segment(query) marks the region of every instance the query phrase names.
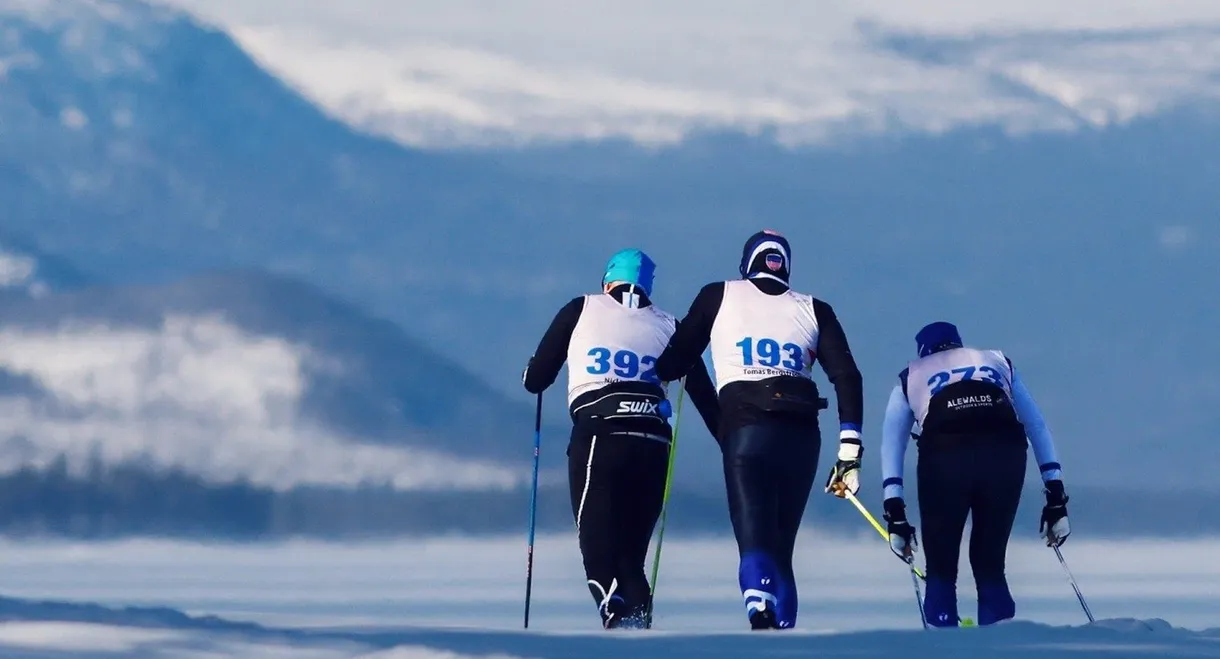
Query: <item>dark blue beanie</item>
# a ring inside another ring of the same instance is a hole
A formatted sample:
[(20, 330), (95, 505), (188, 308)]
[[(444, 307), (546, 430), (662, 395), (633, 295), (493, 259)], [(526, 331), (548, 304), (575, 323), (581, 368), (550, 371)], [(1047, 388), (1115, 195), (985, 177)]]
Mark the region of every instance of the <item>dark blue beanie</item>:
[(938, 321), (927, 325), (918, 332), (915, 338), (917, 345), (918, 353), (921, 358), (948, 349), (962, 347), (963, 343), (959, 332), (956, 326), (948, 322)]
[(766, 274), (780, 279), (785, 282), (789, 281), (791, 264), (791, 246), (784, 236), (773, 230), (764, 230), (751, 235), (744, 244), (739, 269), (741, 276), (746, 279), (758, 274)]

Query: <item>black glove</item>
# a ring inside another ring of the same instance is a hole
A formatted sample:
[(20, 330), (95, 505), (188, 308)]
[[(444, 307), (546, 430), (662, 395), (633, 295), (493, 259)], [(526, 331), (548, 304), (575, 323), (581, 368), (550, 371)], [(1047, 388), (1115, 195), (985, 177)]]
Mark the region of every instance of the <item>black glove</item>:
[(883, 504), (884, 512), (884, 518), (887, 522), (890, 547), (892, 552), (905, 562), (911, 562), (918, 545), (915, 531), (906, 518), (905, 501), (899, 497), (894, 497), (885, 500)]
[(1046, 498), (1046, 504), (1043, 509), (1040, 521), (1040, 536), (1046, 540), (1048, 546), (1058, 547), (1064, 543), (1070, 534), (1070, 526), (1067, 515), (1066, 505), (1069, 499), (1065, 492), (1063, 482), (1059, 480), (1046, 481), (1044, 491)]

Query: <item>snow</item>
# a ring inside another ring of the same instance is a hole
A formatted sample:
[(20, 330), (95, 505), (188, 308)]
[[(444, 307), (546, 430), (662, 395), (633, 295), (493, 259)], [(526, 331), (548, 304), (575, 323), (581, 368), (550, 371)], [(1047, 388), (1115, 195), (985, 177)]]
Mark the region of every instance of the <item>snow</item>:
[(309, 383), (309, 370), (340, 368), (308, 347), (274, 336), (251, 335), (217, 315), (167, 316), (158, 328), (124, 328), (83, 322), (54, 329), (0, 328), (0, 369), (29, 378), (57, 402), (52, 407), (26, 397), (0, 397), (0, 470), (10, 471), (25, 465), (45, 466), (64, 454), (71, 468), (82, 471), (96, 455), (107, 464), (142, 462), (161, 468), (182, 468), (218, 483), (243, 478), (254, 484), (283, 490), (300, 485), (353, 486), (366, 482), (391, 484), (401, 490), (494, 490), (528, 483), (527, 472), (422, 449), (366, 443), (308, 421), (300, 408)]
[[(649, 657), (728, 659), (808, 656), (815, 652), (821, 656), (890, 657), (897, 655), (911, 659), (987, 656), (997, 659), (1047, 653), (1063, 658), (1220, 657), (1219, 634), (1195, 634), (1152, 622), (1116, 620), (1099, 622), (1093, 629), (1057, 628), (1021, 622), (989, 631), (877, 632), (850, 635), (785, 632), (765, 636), (742, 633), (652, 633), (634, 635), (562, 634), (425, 630), (363, 632), (336, 630), (322, 638), (290, 636), (288, 640), (276, 639), (278, 630), (266, 630), (257, 634), (180, 631), (142, 635), (116, 626), (64, 625), (13, 622), (0, 624), (0, 648), (15, 657), (167, 657), (337, 659), (544, 659), (556, 658), (619, 659), (627, 652)], [(4, 642), (9, 635), (20, 635), (25, 643), (13, 646)]]
[(150, 21), (165, 22), (179, 15), (161, 5), (137, 0), (0, 0), (0, 18), (18, 17), (44, 27), (57, 24), (68, 23), (76, 24), (99, 21), (128, 28), (138, 28), (148, 25)]
[(87, 126), (89, 122), (87, 115), (78, 108), (72, 107), (61, 110), (61, 120), (65, 127), (75, 130), (79, 130)]
[(501, 6), (477, 0), (363, 0), (341, 3), (307, 1), (169, 0), (227, 29), (254, 58), (339, 118), (366, 129), (418, 146), (493, 145), (623, 137), (645, 144), (670, 144), (700, 129), (777, 130), (778, 138), (790, 144), (819, 144), (840, 136), (889, 130), (939, 132), (970, 125), (998, 125), (1013, 133), (1112, 126), (1220, 95), (1220, 4), (1207, 0), (1102, 2), (909, 3), (869, 0), (816, 3), (764, 0), (744, 6), (723, 1), (627, 2), (530, 0)]
[(84, 108), (96, 102), (96, 86), (110, 79), (140, 80), (150, 78), (152, 69), (147, 54), (165, 39), (168, 25), (185, 17), (180, 10), (152, 4), (139, 0), (0, 0), (0, 83), (13, 70), (33, 71), (48, 77), (46, 84), (53, 85), (65, 67), (81, 80), (73, 88), (48, 96), (61, 105), (57, 110), (64, 127), (76, 130), (84, 128), (91, 120)]
[[(903, 568), (876, 537), (827, 537), (809, 531), (798, 544), (798, 573), (802, 587), (802, 617), (795, 631), (761, 634), (746, 631), (736, 588), (735, 551), (729, 538), (669, 538), (665, 544), (654, 631), (607, 634), (598, 628), (571, 533), (538, 538), (531, 629), (522, 631), (524, 538), (448, 538), (346, 545), (306, 542), (235, 546), (140, 540), (104, 543), (0, 542), (7, 566), (0, 579), (0, 657), (273, 657), (446, 659), (657, 656), (725, 658), (809, 656), (894, 657), (898, 648), (902, 657), (1023, 657), (1045, 652), (1057, 657), (1216, 657), (1220, 655), (1216, 592), (1220, 575), (1212, 559), (1220, 540), (1104, 542), (1072, 539), (1063, 549), (1099, 622), (1089, 627), (1050, 550), (1020, 538), (1014, 543), (1010, 573), (1020, 612), (1018, 621), (987, 629), (921, 631)], [(961, 587), (964, 610), (969, 611), (971, 584), (967, 575)]]
[(32, 282), (37, 269), (37, 260), (29, 255), (5, 250), (0, 246), (0, 288), (17, 288), (29, 286)]
[[(917, 11), (884, 0), (846, 0), (802, 5), (785, 0), (759, 0), (746, 11), (730, 3), (681, 0), (672, 3), (532, 0), (501, 6), (474, 0), (358, 0), (353, 2), (193, 0), (0, 0), (0, 26), (30, 24), (57, 31), (61, 48), (82, 68), (101, 78), (150, 75), (143, 50), (165, 38), (183, 8), (228, 31), (255, 60), (337, 118), (416, 147), (493, 146), (619, 137), (650, 145), (674, 143), (700, 130), (772, 131), (783, 143), (808, 145), (889, 131), (938, 133), (966, 126), (997, 125), (1014, 134), (1114, 126), (1186, 105), (1220, 100), (1220, 3), (1199, 1), (1102, 3), (1096, 0), (1066, 7), (1054, 2), (962, 4), (941, 0)], [(0, 71), (38, 66), (17, 42), (0, 48)], [(78, 126), (82, 115), (72, 115), (67, 125)]]

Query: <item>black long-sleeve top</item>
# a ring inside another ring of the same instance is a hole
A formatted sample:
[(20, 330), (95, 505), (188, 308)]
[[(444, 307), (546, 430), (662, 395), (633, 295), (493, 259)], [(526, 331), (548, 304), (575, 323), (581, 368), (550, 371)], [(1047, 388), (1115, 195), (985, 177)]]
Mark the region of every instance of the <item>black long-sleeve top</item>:
[[(819, 329), (816, 351), (817, 359), (835, 390), (840, 424), (840, 439), (858, 440), (862, 426), (863, 408), (862, 376), (855, 362), (844, 330), (831, 305), (814, 297), (813, 306)], [(656, 364), (657, 375), (663, 380), (676, 379), (696, 367), (703, 369), (702, 355), (710, 341), (712, 329), (723, 302), (725, 281), (709, 283), (701, 289)], [(778, 388), (787, 389), (780, 394), (807, 403), (812, 408), (820, 407), (816, 383), (811, 380), (781, 377), (755, 382), (732, 382), (720, 390), (721, 417), (720, 436), (736, 428), (768, 415), (769, 401), (775, 398)], [(783, 282), (767, 278), (749, 279), (760, 291), (769, 295), (781, 295), (789, 289)]]

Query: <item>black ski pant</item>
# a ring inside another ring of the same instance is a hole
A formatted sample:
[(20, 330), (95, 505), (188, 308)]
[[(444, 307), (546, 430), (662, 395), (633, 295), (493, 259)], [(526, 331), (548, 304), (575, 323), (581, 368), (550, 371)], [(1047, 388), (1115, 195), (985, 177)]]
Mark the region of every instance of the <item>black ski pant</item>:
[(798, 603), (793, 561), (796, 539), (815, 478), (821, 441), (816, 419), (799, 421), (779, 420), (748, 425), (728, 432), (723, 445), (723, 462), (730, 517), (739, 551), (739, 582), (748, 617), (764, 608), (772, 610), (779, 628), (795, 627)]
[(571, 501), (588, 586), (607, 627), (641, 622), (649, 602), (650, 589), (645, 571), (645, 562), (652, 534), (662, 509), (669, 454), (668, 438), (622, 433), (599, 433), (596, 429), (575, 427), (567, 452)]
[(940, 626), (956, 626), (958, 622), (956, 587), (961, 544), (967, 516), (971, 517), (972, 527), (969, 542), (969, 559), (976, 585), (978, 598), (978, 624), (985, 625), (1014, 617), (1015, 606), (1008, 587), (1005, 572), (1007, 548), (1021, 496), (1026, 468), (1026, 447), (1024, 443), (982, 435), (939, 443), (922, 438), (917, 462), (918, 498), (923, 549), (925, 554), (927, 583), (925, 610), (929, 624)]

